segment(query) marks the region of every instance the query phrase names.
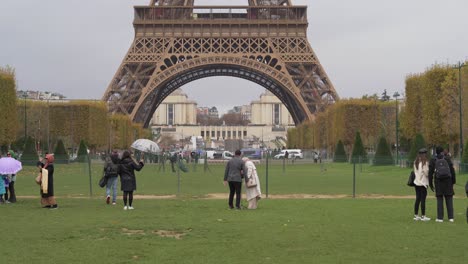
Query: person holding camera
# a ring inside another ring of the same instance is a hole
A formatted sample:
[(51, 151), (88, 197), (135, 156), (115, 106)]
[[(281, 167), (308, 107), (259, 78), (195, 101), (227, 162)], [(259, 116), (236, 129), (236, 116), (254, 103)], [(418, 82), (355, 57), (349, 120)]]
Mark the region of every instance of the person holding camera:
[(120, 160), (119, 172), (121, 183), (121, 189), (123, 192), (124, 210), (133, 210), (133, 193), (136, 189), (136, 182), (135, 171), (140, 171), (144, 166), (143, 159), (143, 155), (139, 162), (135, 161), (135, 160), (132, 156), (131, 152), (127, 150), (123, 152), (121, 162)]

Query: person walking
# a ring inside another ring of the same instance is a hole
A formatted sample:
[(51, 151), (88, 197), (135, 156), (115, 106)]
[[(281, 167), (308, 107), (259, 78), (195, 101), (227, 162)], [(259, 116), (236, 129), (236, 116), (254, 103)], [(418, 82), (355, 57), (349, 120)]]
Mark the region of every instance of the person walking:
[(104, 172), (106, 179), (107, 177), (106, 192), (106, 203), (110, 205), (111, 197), (111, 190), (112, 192), (112, 205), (116, 205), (117, 191), (118, 180), (119, 164), (119, 159), (117, 151), (113, 151), (110, 156), (106, 158), (106, 163), (104, 168)]
[[(10, 182), (7, 189), (6, 190), (5, 197), (5, 201), (8, 203), (16, 203), (15, 183), (16, 181), (16, 174), (10, 174), (9, 176), (8, 174)], [(11, 157), (12, 158), (17, 159), (15, 153), (11, 150), (7, 152), (7, 157)]]
[[(51, 154), (45, 154), (45, 163), (43, 167), (42, 173), (41, 196), (41, 203), (44, 208), (57, 209), (58, 207), (54, 194), (54, 156)], [(43, 172), (47, 171), (47, 173)]]
[[(140, 171), (144, 167), (143, 158), (137, 163), (132, 156), (130, 151), (123, 151), (122, 158), (119, 165), (119, 171), (121, 183), (121, 189), (123, 192), (124, 210), (132, 210), (135, 208), (132, 206), (133, 202), (133, 194), (136, 189), (136, 182), (135, 171)], [(128, 206), (126, 205), (128, 201)]]
[[(260, 183), (257, 172), (255, 164), (247, 157), (242, 158), (243, 162), (244, 160), (245, 171), (244, 175), (246, 183), (246, 198), (248, 202), (248, 209), (257, 209), (258, 202), (261, 198), (261, 194)], [(256, 186), (248, 187), (247, 182), (252, 178), (253, 178), (253, 180), (256, 184)]]
[[(426, 205), (427, 189), (429, 185), (429, 176), (428, 178), (429, 170), (429, 163), (427, 159), (427, 149), (423, 148), (418, 151), (418, 154), (414, 162), (413, 166), (413, 170), (415, 174), (414, 184), (415, 186), (416, 199), (414, 205), (414, 220), (417, 221), (421, 220), (422, 221), (428, 221), (431, 219), (425, 216), (426, 210)], [(419, 206), (421, 209), (421, 217), (418, 213), (419, 211)]]
[(242, 173), (246, 171), (244, 164), (241, 158), (241, 153), (240, 149), (235, 151), (235, 156), (226, 164), (223, 184), (225, 187), (228, 183), (230, 190), (228, 204), (230, 209), (234, 208), (233, 202), (234, 194), (236, 195), (236, 204), (235, 202), (236, 209), (241, 209), (240, 204), (241, 198), (241, 194), (242, 180), (243, 176)]
[(453, 186), (456, 182), (456, 177), (455, 172), (452, 161), (451, 162), (450, 158), (444, 155), (444, 149), (439, 146), (436, 149), (436, 156), (431, 159), (429, 166), (429, 186), (434, 193), (434, 183), (435, 185), (435, 193), (437, 200), (437, 215), (436, 222), (443, 222), (444, 216), (444, 207), (443, 203), (445, 197), (445, 200), (449, 222), (454, 222), (454, 218), (453, 201), (454, 190)]

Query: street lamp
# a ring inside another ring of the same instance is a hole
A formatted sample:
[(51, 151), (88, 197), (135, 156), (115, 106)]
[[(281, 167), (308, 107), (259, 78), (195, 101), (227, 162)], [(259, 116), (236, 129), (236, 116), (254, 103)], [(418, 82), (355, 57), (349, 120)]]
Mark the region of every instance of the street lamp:
[(24, 131), (25, 129), (24, 134), (24, 139), (26, 143), (27, 133), (27, 119), (26, 104), (27, 94), (25, 94), (27, 93), (23, 94), (24, 102)]
[(461, 165), (461, 161), (463, 152), (463, 136), (462, 117), (462, 78), (461, 69), (466, 66), (468, 66), (468, 64), (460, 62), (452, 68), (457, 69), (458, 69), (459, 78), (458, 76), (459, 100), (459, 106), (460, 132), (460, 144), (459, 148), (460, 154), (459, 160), (460, 158), (460, 163)]
[(394, 99), (395, 97), (396, 107), (396, 115), (395, 119), (396, 137), (396, 143), (395, 147), (396, 151), (396, 165), (398, 165), (399, 156), (398, 149), (399, 140), (398, 137), (398, 103), (398, 97), (401, 95), (397, 92), (396, 91), (393, 95)]

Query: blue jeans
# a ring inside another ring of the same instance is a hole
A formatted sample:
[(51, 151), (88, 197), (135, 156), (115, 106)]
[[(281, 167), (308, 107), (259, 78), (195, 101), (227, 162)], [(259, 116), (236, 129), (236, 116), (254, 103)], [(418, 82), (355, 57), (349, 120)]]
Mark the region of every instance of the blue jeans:
[(117, 194), (118, 177), (110, 177), (107, 182), (106, 189), (106, 195), (109, 196), (110, 196), (111, 188), (113, 189), (112, 197), (112, 201), (113, 203), (116, 202)]

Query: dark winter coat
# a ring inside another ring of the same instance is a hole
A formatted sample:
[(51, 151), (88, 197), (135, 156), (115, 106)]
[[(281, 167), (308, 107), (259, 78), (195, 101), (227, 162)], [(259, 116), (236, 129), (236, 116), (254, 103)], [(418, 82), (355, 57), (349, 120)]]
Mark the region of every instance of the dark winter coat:
[(447, 162), (449, 166), (451, 174), (451, 178), (445, 179), (437, 179), (435, 176), (435, 168), (436, 158), (432, 158), (429, 164), (429, 184), (432, 190), (434, 187), (433, 183), (435, 183), (435, 190), (436, 196), (439, 196), (454, 195), (454, 191), (453, 186), (456, 182), (456, 176), (454, 167), (452, 162), (450, 158), (443, 155), (444, 154), (440, 154), (436, 157), (440, 159), (444, 158)]
[(144, 164), (141, 162), (137, 163), (131, 158), (122, 159), (119, 165), (119, 173), (121, 181), (121, 190), (126, 192), (135, 191), (136, 189), (136, 179), (134, 171), (139, 171), (143, 168)]

